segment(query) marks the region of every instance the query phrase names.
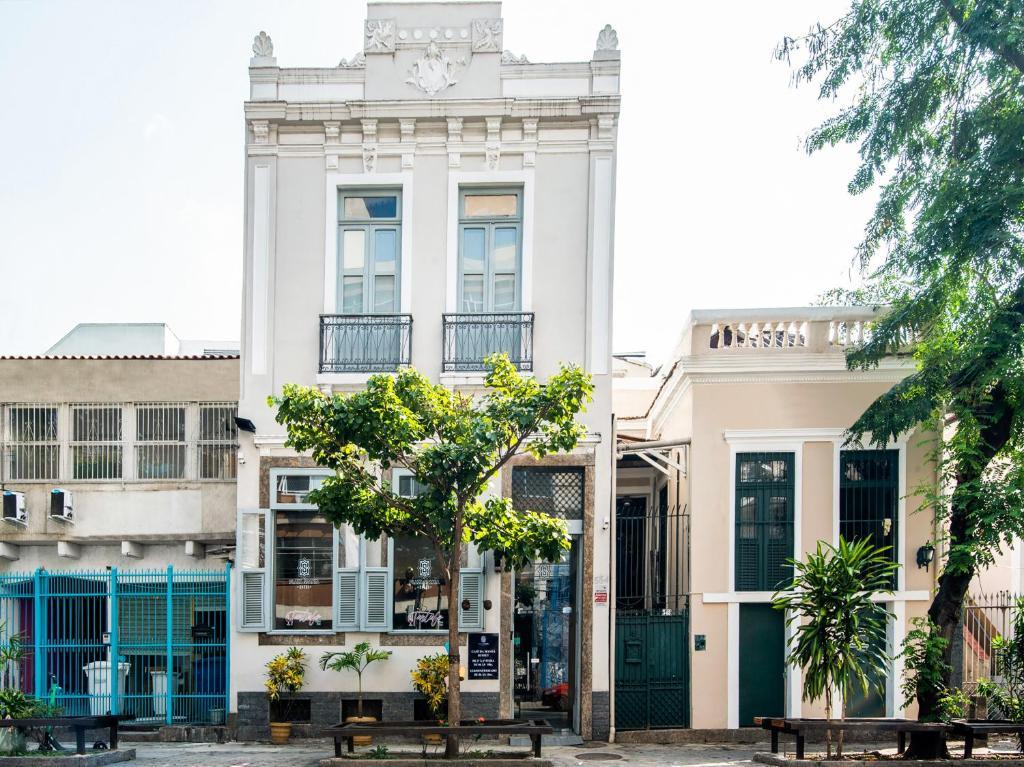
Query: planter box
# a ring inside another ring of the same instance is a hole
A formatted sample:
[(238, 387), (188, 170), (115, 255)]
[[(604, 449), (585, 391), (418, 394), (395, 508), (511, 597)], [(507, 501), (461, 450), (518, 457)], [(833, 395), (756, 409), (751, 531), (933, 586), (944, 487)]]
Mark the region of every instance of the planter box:
[(525, 756), (503, 755), (490, 758), (469, 757), (458, 759), (450, 759), (430, 757), (426, 758), (411, 754), (396, 754), (394, 758), (382, 759), (369, 759), (362, 755), (355, 755), (351, 757), (334, 757), (320, 760), (320, 767), (439, 767), (447, 766), (458, 767), (554, 767), (550, 760)]
[(24, 756), (10, 756), (0, 757), (0, 767), (102, 767), (106, 765), (133, 760), (136, 756), (135, 749), (119, 749), (110, 751), (101, 751), (79, 755), (74, 754), (41, 756), (31, 754)]
[(993, 754), (990, 759), (976, 758), (966, 759), (960, 758), (925, 760), (914, 760), (895, 755), (890, 759), (880, 759), (876, 758), (860, 759), (845, 757), (841, 760), (809, 759), (788, 758), (780, 754), (766, 753), (756, 753), (753, 757), (753, 761), (775, 767), (879, 767), (889, 762), (904, 767), (992, 767), (997, 764), (1001, 767), (1024, 767), (1024, 758), (1008, 758), (1003, 754)]

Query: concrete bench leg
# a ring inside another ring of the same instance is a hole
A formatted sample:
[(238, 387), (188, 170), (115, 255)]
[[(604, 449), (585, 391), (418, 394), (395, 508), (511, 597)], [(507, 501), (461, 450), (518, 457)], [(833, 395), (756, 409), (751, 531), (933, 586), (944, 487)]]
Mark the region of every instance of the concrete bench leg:
[(968, 732), (965, 736), (964, 753), (962, 758), (966, 759), (972, 758), (973, 754), (974, 737), (973, 733)]
[(906, 732), (898, 732), (898, 754), (902, 754), (905, 752), (906, 742)]
[(796, 759), (804, 759), (805, 747), (805, 739), (803, 734), (798, 733), (796, 736)]
[(340, 758), (342, 756), (340, 739), (336, 735), (333, 739), (334, 745), (334, 754), (336, 758)]
[(76, 753), (82, 756), (85, 752), (85, 729), (81, 727), (75, 727), (76, 739)]
[(542, 757), (541, 756), (541, 747), (542, 749), (541, 735), (530, 735), (533, 745), (533, 755), (538, 758)]
[(779, 738), (778, 731), (773, 729), (771, 732), (771, 749), (772, 753), (778, 753), (779, 743)]

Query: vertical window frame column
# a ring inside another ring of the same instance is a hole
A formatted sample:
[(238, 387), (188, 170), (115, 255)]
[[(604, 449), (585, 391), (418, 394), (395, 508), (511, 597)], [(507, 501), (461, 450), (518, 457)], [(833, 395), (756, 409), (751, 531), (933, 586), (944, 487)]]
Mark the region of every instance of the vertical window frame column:
[[(338, 187), (336, 201), (336, 280), (334, 313), (346, 315), (399, 314), (402, 308), (402, 265), (404, 200), (402, 187)], [(345, 212), (347, 198), (381, 198), (394, 197), (396, 202), (395, 216), (386, 217), (348, 217)], [(378, 275), (376, 268), (376, 233), (390, 230), (395, 231), (394, 270), (390, 275)], [(346, 231), (359, 231), (363, 233), (362, 267), (358, 268), (345, 268), (345, 235)], [(376, 290), (376, 280), (378, 276), (391, 276), (394, 280), (392, 311), (378, 311), (375, 304)], [(362, 283), (360, 311), (346, 310), (344, 288), (345, 278), (359, 276)]]
[[(504, 185), (460, 185), (458, 189), (457, 240), (457, 254), (456, 312), (470, 314), (515, 313), (524, 311), (523, 268), (524, 221), (524, 189), (522, 184)], [(507, 270), (495, 271), (495, 237), (498, 229), (514, 229), (516, 234), (514, 280), (515, 298), (511, 307), (499, 309), (495, 308), (494, 295), (495, 276), (511, 274)], [(469, 215), (466, 210), (466, 197), (487, 196), (498, 197), (516, 195), (516, 212), (514, 216), (491, 215)], [(465, 238), (467, 230), (482, 229), (484, 233), (483, 272), (466, 272)], [(483, 282), (482, 305), (480, 309), (467, 309), (465, 305), (464, 283), (466, 274), (481, 274)]]

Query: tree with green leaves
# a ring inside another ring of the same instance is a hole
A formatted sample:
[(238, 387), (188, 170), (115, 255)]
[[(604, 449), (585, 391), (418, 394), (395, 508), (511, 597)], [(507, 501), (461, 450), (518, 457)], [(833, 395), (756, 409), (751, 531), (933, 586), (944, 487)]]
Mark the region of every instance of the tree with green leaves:
[[(504, 353), (487, 358), (484, 394), (475, 397), (434, 384), (414, 369), (372, 376), (360, 392), (328, 396), (315, 388), (289, 384), (270, 404), (278, 406), (276, 420), (288, 428), (287, 446), (301, 452), (309, 451), (316, 462), (335, 471), (309, 498), (334, 525), (347, 524), (365, 538), (416, 536), (431, 541), (446, 581), (449, 645), (448, 723), (455, 727), (460, 722), (459, 591), (461, 557), (468, 543), (491, 553), (507, 569), (518, 568), (539, 557), (556, 562), (570, 543), (564, 521), (539, 512), (514, 510), (510, 498), (483, 497), (488, 484), (517, 453), (525, 452), (537, 457), (574, 448), (586, 430), (575, 419), (592, 397), (593, 386), (590, 376), (575, 365), (564, 366), (545, 383), (520, 375)], [(408, 469), (422, 488), (416, 497), (403, 497), (382, 480), (382, 473), (395, 468)], [(445, 753), (453, 757), (458, 754), (458, 737), (449, 737)]]
[(319, 662), (322, 670), (330, 669), (338, 672), (349, 669), (357, 674), (357, 716), (363, 717), (363, 693), (362, 676), (367, 667), (372, 663), (389, 659), (393, 655), (391, 651), (372, 648), (368, 641), (357, 643), (351, 651), (329, 651), (322, 654)]
[[(788, 658), (788, 663), (803, 669), (803, 699), (812, 701), (825, 698), (826, 719), (833, 720), (833, 691), (840, 692), (839, 719), (844, 718), (848, 697), (859, 687), (866, 695), (873, 680), (883, 679), (889, 659), (885, 651), (888, 615), (884, 605), (876, 600), (881, 594), (892, 594), (893, 575), (899, 567), (892, 560), (888, 547), (876, 548), (866, 538), (852, 543), (840, 537), (837, 547), (819, 540), (815, 552), (807, 554), (805, 561), (791, 559), (787, 561), (794, 569), (794, 578), (786, 588), (772, 596), (773, 607), (786, 611), (786, 625), (797, 627)], [(826, 731), (826, 756), (831, 757), (832, 732)], [(840, 729), (836, 756), (842, 757), (843, 736)]]
[[(847, 356), (850, 368), (871, 368), (890, 355), (912, 354), (916, 371), (874, 402), (852, 427), (851, 436), (879, 445), (923, 426), (936, 431), (939, 488), (925, 493), (927, 504), (945, 522), (947, 552), (929, 614), (942, 638), (952, 640), (970, 581), (1004, 544), (1024, 533), (1024, 401), (1024, 83), (1024, 5), (1018, 0), (852, 0), (849, 12), (827, 26), (818, 25), (802, 38), (786, 38), (777, 49), (779, 58), (803, 57), (794, 70), (796, 82), (817, 82), (821, 99), (839, 103), (838, 112), (810, 134), (806, 147), (811, 152), (846, 142), (859, 146), (860, 164), (848, 188), (854, 195), (876, 187), (879, 198), (856, 255), (865, 281), (863, 289), (835, 292), (831, 297), (886, 307), (871, 327), (870, 338)], [(934, 716), (939, 704), (934, 685), (926, 685), (917, 696), (922, 717)], [(911, 751), (926, 757), (920, 738), (915, 738)]]

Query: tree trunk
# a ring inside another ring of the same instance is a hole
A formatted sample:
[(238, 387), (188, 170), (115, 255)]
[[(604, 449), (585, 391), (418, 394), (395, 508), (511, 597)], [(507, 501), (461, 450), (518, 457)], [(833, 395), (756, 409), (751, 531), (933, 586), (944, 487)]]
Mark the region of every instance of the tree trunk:
[[(1001, 384), (992, 389), (990, 401), (976, 413), (988, 423), (981, 431), (980, 458), (964, 460), (956, 476), (950, 504), (948, 539), (950, 548), (970, 544), (975, 537), (972, 523), (981, 517), (977, 501), (972, 494), (960, 491), (962, 487), (969, 486), (981, 478), (993, 457), (1006, 445), (1011, 432), (1013, 411), (1007, 400), (1005, 389)], [(961, 611), (970, 584), (977, 568), (972, 561), (955, 572), (944, 571), (938, 580), (938, 589), (928, 612), (929, 618), (937, 625), (939, 633), (948, 641), (943, 659), (951, 668), (954, 634), (961, 628)], [(950, 757), (944, 736), (932, 733), (911, 733), (911, 741), (904, 757), (910, 759), (933, 759)], [(938, 719), (940, 690), (922, 687), (918, 693), (919, 721), (934, 721)], [(948, 671), (943, 684), (949, 686), (951, 682)]]
[[(449, 676), (447, 717), (449, 726), (457, 728), (461, 719), (460, 681), (460, 667), (461, 663), (459, 641), (460, 590), (462, 517), (462, 510), (460, 506), (457, 517), (453, 537), (455, 543), (449, 566), (448, 603)], [(457, 758), (459, 751), (459, 739), (457, 735), (447, 736), (445, 754), (447, 758)]]

